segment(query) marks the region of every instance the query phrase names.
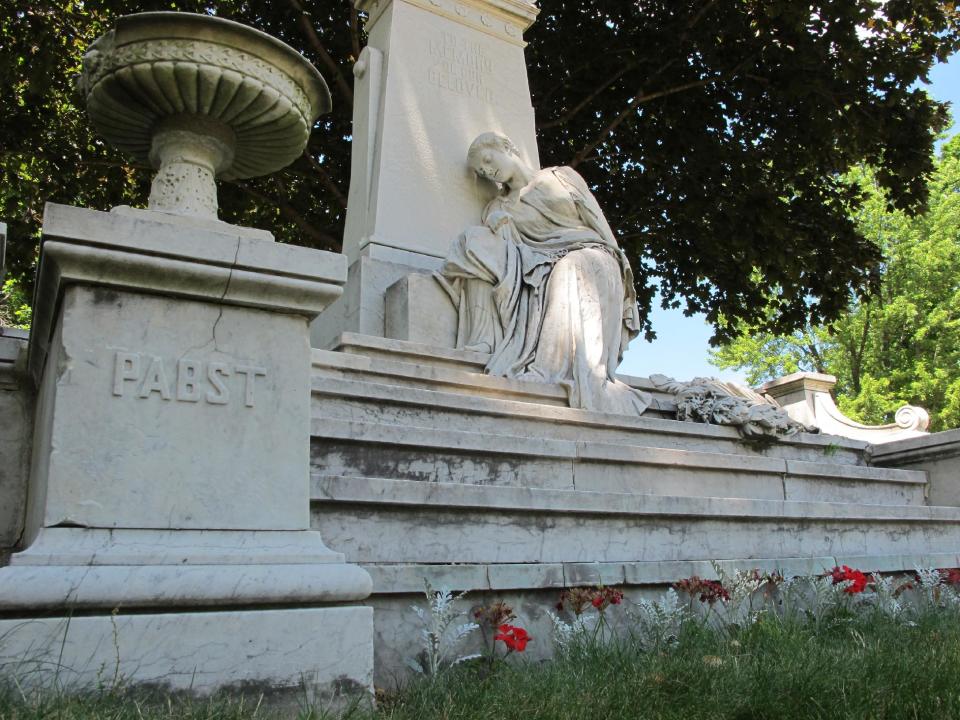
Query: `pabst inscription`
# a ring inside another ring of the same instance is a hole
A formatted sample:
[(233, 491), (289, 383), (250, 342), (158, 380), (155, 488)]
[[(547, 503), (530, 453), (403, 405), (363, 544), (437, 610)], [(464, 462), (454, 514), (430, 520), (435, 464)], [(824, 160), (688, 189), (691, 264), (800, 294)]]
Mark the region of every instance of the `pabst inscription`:
[(494, 103), (494, 92), (488, 81), (493, 71), (493, 61), (481, 42), (467, 40), (452, 33), (443, 32), (429, 39), (430, 56), (433, 62), (428, 71), (428, 79), (431, 84), (455, 93), (490, 103)]
[(142, 399), (148, 399), (155, 395), (162, 400), (195, 403), (203, 402), (215, 405), (226, 405), (235, 400), (252, 409), (256, 403), (257, 378), (267, 378), (267, 372), (265, 368), (248, 365), (196, 360), (184, 358), (174, 361), (150, 354), (119, 351), (115, 353), (115, 362), (113, 378), (113, 395), (118, 397), (131, 396)]

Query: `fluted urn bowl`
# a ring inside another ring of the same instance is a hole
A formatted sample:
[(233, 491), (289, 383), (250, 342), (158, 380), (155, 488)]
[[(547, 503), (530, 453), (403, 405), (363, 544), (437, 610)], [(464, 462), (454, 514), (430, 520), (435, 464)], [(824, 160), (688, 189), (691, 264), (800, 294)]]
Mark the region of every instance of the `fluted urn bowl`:
[(95, 129), (117, 148), (157, 168), (149, 202), (150, 210), (217, 218), (216, 178), (231, 180), (261, 176), (284, 168), (302, 153), (316, 119), (331, 108), (330, 92), (323, 78), (313, 65), (283, 42), (248, 26), (211, 16), (177, 12), (150, 12), (120, 17), (115, 28), (95, 41), (85, 53), (79, 87), (86, 97), (87, 110)]

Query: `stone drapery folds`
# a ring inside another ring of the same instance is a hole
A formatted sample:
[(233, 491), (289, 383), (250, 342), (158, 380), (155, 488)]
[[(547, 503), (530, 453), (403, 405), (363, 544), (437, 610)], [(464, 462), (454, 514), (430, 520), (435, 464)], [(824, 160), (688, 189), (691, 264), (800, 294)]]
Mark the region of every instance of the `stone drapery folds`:
[(616, 371), (629, 341), (639, 333), (638, 312), (631, 268), (600, 208), (582, 177), (568, 166), (535, 170), (526, 165), (508, 137), (488, 132), (474, 140), (467, 157), (472, 170), (500, 185), (500, 192), (484, 209), (481, 226), (470, 227), (453, 242), (443, 267), (436, 277), (456, 305), (459, 315), (457, 347), (492, 353), (485, 371), (492, 375), (557, 383), (567, 388), (571, 408), (639, 415), (652, 403), (650, 395), (616, 380)]

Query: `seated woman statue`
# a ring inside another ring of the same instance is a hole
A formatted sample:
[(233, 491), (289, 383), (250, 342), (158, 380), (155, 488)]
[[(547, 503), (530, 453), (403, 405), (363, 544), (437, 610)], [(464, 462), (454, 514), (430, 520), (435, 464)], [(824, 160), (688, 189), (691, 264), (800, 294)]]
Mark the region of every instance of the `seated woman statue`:
[(629, 341), (639, 333), (639, 318), (631, 268), (600, 208), (582, 177), (568, 166), (534, 170), (520, 158), (518, 150), (508, 138), (495, 132), (479, 136), (468, 149), (468, 164), (477, 175), (499, 184), (500, 192), (484, 209), (481, 226), (469, 228), (453, 243), (438, 278), (459, 311), (457, 348), (492, 353), (485, 370), (491, 375), (561, 384), (568, 392), (570, 407), (625, 414), (641, 414), (649, 405), (652, 397), (617, 380), (615, 374)]

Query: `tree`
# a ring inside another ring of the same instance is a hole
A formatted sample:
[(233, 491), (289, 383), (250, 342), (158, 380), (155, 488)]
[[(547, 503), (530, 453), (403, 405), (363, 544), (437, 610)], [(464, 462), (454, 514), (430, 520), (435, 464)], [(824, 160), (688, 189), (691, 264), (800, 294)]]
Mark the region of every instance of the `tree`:
[(839, 406), (846, 414), (868, 423), (890, 422), (897, 408), (909, 402), (929, 410), (934, 431), (960, 426), (960, 134), (944, 145), (929, 184), (929, 211), (916, 217), (888, 208), (888, 200), (874, 172), (860, 169), (852, 177), (864, 190), (867, 198), (855, 219), (861, 232), (874, 241), (884, 257), (880, 290), (866, 302), (853, 298), (848, 312), (832, 325), (811, 326), (789, 335), (747, 334), (725, 344), (712, 357), (718, 367), (746, 370), (748, 382), (755, 384), (797, 370), (824, 372), (836, 375)]
[[(945, 108), (913, 86), (960, 45), (960, 13), (953, 3), (919, 0), (820, 0), (810, 3), (776, 0), (721, 3), (714, 0), (583, 0), (577, 3), (548, 3), (529, 34), (528, 63), (542, 158), (549, 164), (572, 164), (590, 181), (634, 266), (642, 315), (647, 316), (657, 289), (667, 304), (706, 314), (724, 340), (739, 321), (781, 332), (832, 319), (845, 310), (850, 293), (876, 289), (880, 255), (849, 218), (862, 204), (857, 190), (843, 181), (844, 174), (861, 161), (873, 165), (892, 205), (910, 212), (922, 208), (934, 134), (945, 124)], [(270, 228), (280, 240), (333, 250), (340, 247), (348, 184), (353, 62), (365, 41), (360, 19), (348, 0), (237, 0), (212, 3), (195, 0), (118, 0), (20, 3), (0, 0), (0, 87), (6, 88), (0, 109), (0, 215), (10, 220), (12, 275), (23, 283), (32, 275), (43, 199), (106, 207), (145, 198), (148, 171), (115, 154), (90, 132), (71, 80), (84, 47), (122, 13), (153, 9), (208, 11), (258, 27), (292, 44), (317, 65), (331, 85), (335, 109), (315, 128), (308, 152), (288, 169), (272, 177), (223, 185), (221, 199), (223, 219)], [(770, 315), (763, 300), (773, 288), (785, 298)]]

